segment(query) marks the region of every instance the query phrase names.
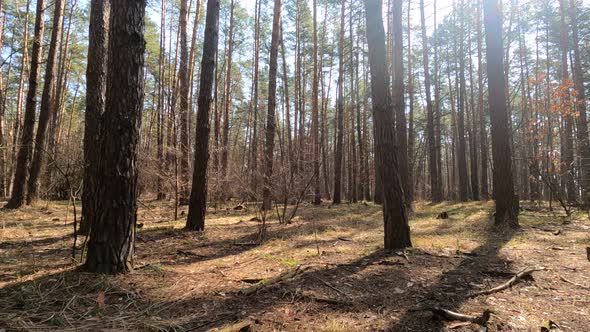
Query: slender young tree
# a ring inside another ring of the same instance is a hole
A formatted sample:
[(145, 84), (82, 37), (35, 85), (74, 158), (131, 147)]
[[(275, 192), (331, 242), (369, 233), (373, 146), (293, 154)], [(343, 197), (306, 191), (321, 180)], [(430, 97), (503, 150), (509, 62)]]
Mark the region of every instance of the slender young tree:
[(277, 81), (278, 55), (281, 15), (281, 0), (275, 0), (274, 3), (272, 33), (270, 53), (269, 74), (268, 97), (268, 101), (266, 125), (266, 138), (264, 156), (264, 176), (263, 199), (263, 209), (267, 210), (271, 210), (272, 188), (273, 160), (274, 145), (275, 145), (274, 139), (276, 132), (276, 120), (275, 118)]
[(436, 140), (434, 112), (431, 94), (430, 74), (429, 63), (429, 45), (426, 32), (425, 13), (424, 0), (420, 0), (421, 29), (423, 57), (424, 77), (424, 85), (426, 97), (427, 119), (427, 126), (426, 131), (428, 150), (428, 161), (431, 189), (431, 198), (433, 202), (438, 202), (442, 201), (442, 187), (438, 176), (436, 147), (438, 143)]
[(313, 203), (317, 205), (321, 204), (320, 172), (320, 152), (319, 129), (319, 83), (318, 60), (317, 13), (317, 1), (313, 0), (313, 69), (312, 76), (313, 74), (312, 99), (312, 144), (313, 156), (314, 198)]
[(484, 13), (485, 35), (487, 50), (486, 54), (487, 62), (488, 86), (491, 124), (494, 196), (496, 204), (495, 221), (496, 225), (506, 225), (512, 227), (519, 227), (518, 218), (515, 206), (515, 197), (513, 184), (512, 159), (509, 135), (507, 103), (506, 98), (502, 40), (502, 12), (498, 0), (484, 0)]
[(92, 0), (90, 10), (89, 41), (86, 77), (86, 104), (84, 134), (84, 189), (82, 195), (82, 219), (79, 232), (86, 235), (98, 214), (96, 209), (97, 191), (100, 186), (98, 168), (99, 161), (97, 152), (99, 148), (100, 132), (100, 122), (105, 110), (105, 97), (107, 82), (108, 45), (110, 8), (110, 1)]
[(96, 196), (96, 210), (98, 214), (91, 227), (87, 258), (84, 269), (90, 272), (112, 274), (124, 273), (132, 269), (132, 261), (137, 213), (137, 150), (143, 105), (145, 41), (144, 37), (146, 0), (112, 1), (109, 34), (108, 72), (105, 111), (102, 118), (100, 131), (98, 177), (95, 181), (100, 181)]
[(207, 198), (207, 170), (209, 155), (209, 136), (210, 130), (209, 115), (212, 99), (212, 93), (217, 50), (218, 50), (218, 28), (220, 0), (207, 0), (207, 9), (201, 66), (201, 70), (198, 99), (197, 104), (198, 108), (197, 113), (194, 166), (192, 188), (190, 197), (189, 210), (186, 225), (186, 230), (203, 231), (205, 226), (205, 218)]
[(342, 174), (343, 152), (344, 113), (344, 45), (345, 41), (344, 37), (346, 0), (342, 0), (341, 9), (339, 40), (339, 59), (338, 80), (337, 103), (337, 126), (336, 130), (337, 134), (334, 162), (334, 187), (333, 204), (340, 204), (342, 199), (341, 197), (342, 185)]
[(366, 29), (369, 52), (369, 60), (371, 76), (371, 86), (373, 105), (373, 113), (375, 128), (375, 147), (377, 171), (381, 173), (381, 178), (383, 182), (383, 192), (384, 243), (385, 249), (397, 249), (411, 246), (410, 231), (402, 186), (398, 169), (398, 162), (395, 147), (394, 115), (392, 111), (389, 84), (389, 78), (386, 59), (385, 36), (382, 17), (382, 5), (381, 0), (365, 0)]
[(189, 70), (188, 35), (187, 29), (188, 13), (188, 0), (181, 0), (180, 5), (179, 27), (180, 31), (180, 61), (178, 73), (180, 105), (179, 110), (180, 144), (180, 187), (179, 194), (181, 204), (187, 203), (188, 195), (189, 169), (189, 134), (188, 130), (189, 118), (189, 97), (190, 93)]
[(29, 163), (32, 155), (33, 141), (37, 100), (36, 96), (40, 72), (40, 67), (42, 59), (42, 49), (44, 29), (45, 0), (37, 0), (35, 25), (34, 32), (34, 38), (31, 55), (31, 59), (28, 88), (23, 125), (19, 149), (16, 162), (15, 173), (12, 192), (10, 199), (4, 208), (15, 209), (21, 207), (25, 202), (25, 188)]
[(411, 197), (409, 194), (411, 185), (408, 166), (408, 148), (405, 109), (404, 95), (403, 42), (403, 26), (402, 22), (403, 18), (402, 12), (403, 0), (393, 0), (393, 16), (392, 14), (393, 23), (392, 27), (393, 31), (393, 72), (392, 95), (392, 106), (395, 113), (396, 135), (396, 143), (398, 154), (398, 164), (407, 206), (411, 208)]
[(232, 103), (232, 65), (233, 45), (234, 23), (234, 0), (231, 0), (230, 7), (230, 14), (229, 33), (227, 55), (226, 77), (225, 82), (223, 124), (222, 136), (221, 167), (220, 177), (222, 186), (227, 190), (227, 177), (229, 157), (229, 140), (230, 118), (230, 110)]

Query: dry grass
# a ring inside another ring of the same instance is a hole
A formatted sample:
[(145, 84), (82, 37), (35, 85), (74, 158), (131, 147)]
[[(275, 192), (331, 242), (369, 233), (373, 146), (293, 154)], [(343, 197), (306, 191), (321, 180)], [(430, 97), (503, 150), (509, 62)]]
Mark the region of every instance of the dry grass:
[[(590, 289), (590, 265), (585, 256), (585, 248), (590, 242), (588, 217), (578, 212), (567, 225), (558, 212), (551, 212), (545, 207), (532, 207), (526, 204), (520, 218), (523, 228), (515, 232), (495, 230), (491, 222), (493, 203), (437, 204), (417, 203), (411, 221), (414, 248), (402, 255), (382, 251), (381, 207), (364, 203), (327, 207), (302, 206), (300, 216), (290, 225), (280, 225), (271, 217), (266, 241), (260, 245), (247, 245), (256, 239), (259, 224), (249, 221), (255, 211), (219, 210), (208, 215), (206, 233), (199, 234), (182, 231), (183, 220), (172, 221), (172, 207), (164, 203), (144, 202), (140, 205), (139, 220), (145, 226), (138, 231), (134, 272), (123, 276), (97, 276), (75, 271), (80, 259), (72, 260), (72, 214), (66, 203), (57, 202), (12, 212), (0, 211), (0, 329), (50, 330), (198, 330), (221, 329), (248, 318), (261, 331), (284, 330), (348, 331), (368, 330), (415, 331), (441, 331), (446, 325), (429, 317), (422, 308), (435, 305), (466, 313), (481, 313), (486, 307), (494, 310), (489, 330), (537, 330), (545, 320), (554, 320), (566, 331), (590, 331)], [(534, 278), (503, 292), (471, 299), (466, 296), (471, 292), (492, 287), (507, 280), (510, 273), (534, 266), (546, 267), (547, 271), (535, 272)], [(250, 285), (245, 279), (269, 279), (297, 265), (304, 271), (290, 280), (270, 286), (251, 296), (240, 295), (239, 290)], [(443, 211), (448, 211), (451, 219), (439, 220), (434, 217)], [(546, 231), (560, 229), (559, 235)], [(560, 276), (576, 284), (564, 282)]]

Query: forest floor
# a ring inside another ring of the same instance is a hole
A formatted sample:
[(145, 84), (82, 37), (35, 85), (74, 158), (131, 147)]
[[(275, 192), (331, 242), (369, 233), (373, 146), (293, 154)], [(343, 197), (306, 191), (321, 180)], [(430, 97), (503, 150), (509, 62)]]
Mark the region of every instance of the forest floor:
[[(244, 326), (257, 331), (477, 331), (478, 324), (441, 321), (427, 308), (438, 307), (478, 316), (487, 308), (493, 311), (488, 324), (489, 331), (538, 331), (551, 320), (563, 331), (590, 331), (590, 263), (586, 256), (586, 247), (590, 245), (590, 219), (580, 211), (567, 219), (562, 212), (522, 202), (521, 227), (518, 231), (496, 231), (492, 225), (493, 203), (439, 204), (416, 203), (411, 219), (413, 248), (402, 252), (382, 251), (382, 220), (380, 207), (370, 203), (344, 204), (337, 207), (304, 205), (291, 225), (279, 225), (274, 214), (269, 222), (266, 240), (261, 245), (251, 245), (257, 238), (259, 224), (248, 220), (256, 215), (252, 210), (235, 211), (231, 209), (208, 213), (206, 231), (202, 234), (183, 231), (184, 218), (171, 222), (172, 207), (167, 204), (143, 201), (138, 216), (142, 228), (138, 230), (134, 272), (119, 276), (99, 276), (76, 271), (80, 258), (72, 259), (73, 230), (72, 211), (66, 202), (45, 203), (10, 212), (0, 210), (0, 330), (120, 330), (237, 331)], [(526, 268), (542, 268), (508, 288), (488, 295), (471, 296), (474, 292), (493, 288), (506, 282), (516, 273)], [(445, 210), (451, 218), (444, 220), (435, 218)], [(256, 285), (261, 287), (256, 293), (243, 294)], [(283, 276), (284, 280), (273, 284), (272, 277)]]

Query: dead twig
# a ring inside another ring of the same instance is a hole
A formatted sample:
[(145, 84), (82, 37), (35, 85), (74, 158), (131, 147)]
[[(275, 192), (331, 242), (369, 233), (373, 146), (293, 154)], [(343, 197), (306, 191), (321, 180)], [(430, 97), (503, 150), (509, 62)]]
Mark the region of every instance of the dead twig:
[(543, 267), (539, 267), (537, 268), (532, 268), (526, 269), (514, 275), (511, 279), (504, 283), (496, 287), (489, 289), (473, 293), (468, 297), (475, 297), (481, 295), (487, 295), (501, 291), (511, 287), (513, 285), (520, 280), (532, 274), (533, 272), (547, 270)]
[(459, 321), (475, 323), (485, 327), (491, 315), (491, 311), (487, 309), (483, 312), (481, 316), (476, 316), (455, 312), (445, 309), (438, 307), (432, 307), (427, 309), (432, 312), (434, 316), (442, 320), (453, 321)]
[(560, 275), (560, 280), (564, 281), (565, 282), (575, 286), (583, 289), (590, 290), (590, 287), (580, 284), (574, 282)]

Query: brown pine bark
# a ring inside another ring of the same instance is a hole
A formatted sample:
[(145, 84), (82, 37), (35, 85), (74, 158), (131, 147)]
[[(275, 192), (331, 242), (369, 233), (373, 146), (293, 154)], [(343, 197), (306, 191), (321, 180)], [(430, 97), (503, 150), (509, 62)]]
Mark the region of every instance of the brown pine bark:
[(502, 14), (498, 0), (484, 0), (485, 35), (487, 48), (487, 67), (492, 139), (492, 145), (494, 196), (496, 202), (495, 225), (506, 225), (512, 227), (519, 227), (518, 218), (515, 206), (515, 197), (513, 183), (511, 151), (509, 135), (508, 118), (508, 113), (507, 109), (503, 58), (502, 49)]
[(96, 210), (98, 214), (91, 228), (87, 257), (84, 269), (89, 272), (115, 274), (128, 272), (132, 267), (132, 260), (134, 249), (135, 226), (137, 219), (137, 180), (138, 170), (136, 165), (143, 96), (144, 63), (145, 43), (144, 35), (146, 0), (112, 1), (109, 34), (108, 72), (105, 111), (102, 118), (100, 133), (99, 163), (96, 181), (102, 181), (96, 195)]
[(58, 39), (61, 33), (63, 15), (64, 0), (56, 0), (54, 4), (53, 25), (51, 37), (46, 64), (46, 69), (38, 123), (35, 140), (33, 157), (29, 171), (27, 199), (27, 204), (31, 204), (38, 199), (38, 195), (39, 185), (38, 181), (45, 157), (46, 149), (45, 145), (47, 130), (52, 110), (55, 105), (52, 103), (52, 99), (56, 80)]
[(217, 50), (218, 48), (218, 25), (220, 4), (219, 0), (208, 0), (203, 48), (203, 54), (201, 64), (201, 71), (199, 89), (196, 129), (194, 166), (192, 188), (190, 199), (189, 210), (185, 228), (188, 230), (199, 231), (203, 231), (205, 226), (205, 218), (207, 198), (207, 167), (209, 156), (209, 135), (210, 131), (209, 118), (209, 112), (212, 100), (212, 93)]
[(272, 195), (273, 155), (275, 143), (274, 139), (276, 132), (276, 100), (277, 80), (278, 58), (278, 51), (280, 35), (281, 17), (281, 0), (274, 0), (272, 32), (269, 65), (268, 103), (267, 109), (266, 130), (266, 138), (264, 156), (264, 176), (263, 199), (263, 210), (271, 210)]
[(105, 111), (105, 104), (107, 81), (107, 67), (108, 59), (110, 6), (109, 1), (91, 0), (89, 34), (89, 42), (86, 79), (86, 104), (84, 134), (84, 189), (82, 195), (82, 217), (79, 231), (83, 234), (88, 234), (98, 215), (97, 205), (97, 192), (100, 186), (100, 180), (98, 170), (99, 161), (97, 151), (99, 151), (99, 143), (101, 136), (101, 119)]
[(399, 176), (397, 154), (393, 153), (395, 149), (394, 115), (392, 111), (386, 58), (385, 35), (382, 18), (382, 5), (380, 1), (365, 0), (365, 6), (367, 37), (369, 49), (369, 58), (371, 77), (371, 87), (373, 99), (373, 113), (376, 133), (375, 138), (375, 149), (378, 173), (380, 171), (383, 184), (383, 192), (384, 202), (383, 207), (384, 229), (384, 249), (397, 249), (411, 246), (410, 233), (402, 185)]
[(11, 186), (10, 184), (11, 192), (13, 185), (12, 178), (16, 171), (17, 149), (19, 140), (21, 136), (21, 126), (22, 122), (21, 115), (23, 111), (24, 91), (25, 80), (26, 64), (29, 60), (29, 54), (28, 49), (29, 41), (29, 20), (30, 4), (31, 0), (27, 0), (23, 26), (23, 38), (22, 43), (23, 47), (22, 54), (22, 60), (19, 78), (19, 84), (17, 94), (17, 100), (13, 130), (12, 141), (11, 158), (12, 162), (10, 174), (11, 176)]
[(33, 141), (32, 139), (34, 130), (37, 100), (36, 96), (42, 58), (42, 46), (44, 26), (45, 0), (37, 0), (35, 25), (33, 46), (32, 48), (27, 97), (21, 137), (17, 158), (11, 198), (4, 208), (15, 209), (21, 207), (25, 202), (25, 187), (30, 160), (32, 155)]

